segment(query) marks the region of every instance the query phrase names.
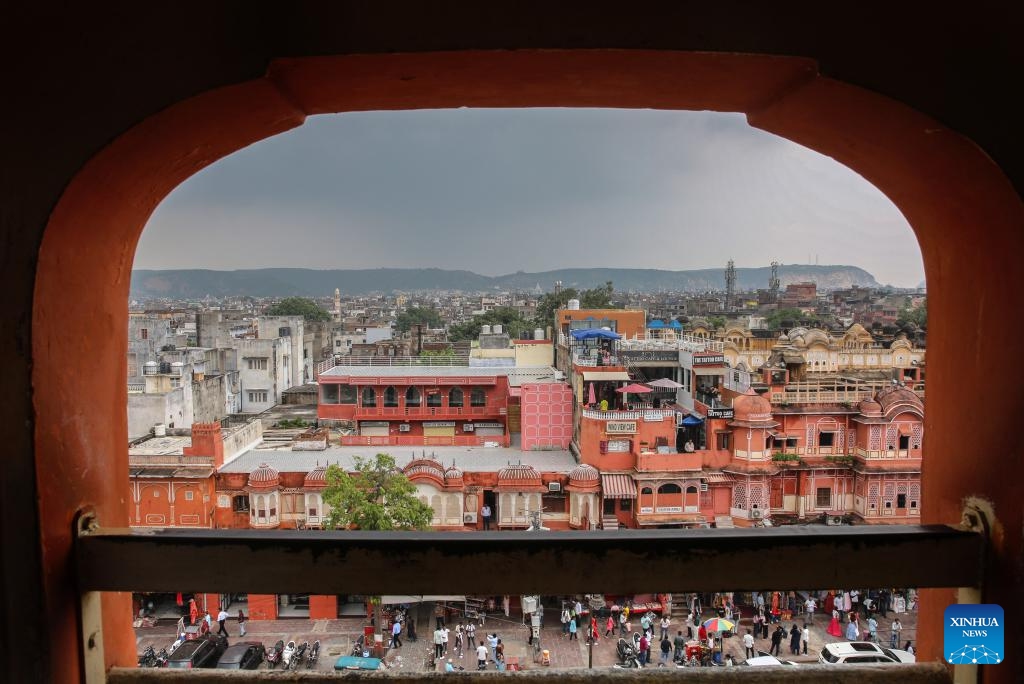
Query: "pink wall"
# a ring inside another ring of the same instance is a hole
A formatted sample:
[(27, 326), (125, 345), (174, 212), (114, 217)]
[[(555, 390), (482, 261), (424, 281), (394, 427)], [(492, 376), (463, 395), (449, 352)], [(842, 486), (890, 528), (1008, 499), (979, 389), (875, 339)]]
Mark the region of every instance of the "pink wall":
[(561, 383), (528, 383), (522, 385), (521, 404), (521, 418), (522, 450), (527, 451), (537, 448), (568, 449), (572, 436), (572, 392), (568, 385)]

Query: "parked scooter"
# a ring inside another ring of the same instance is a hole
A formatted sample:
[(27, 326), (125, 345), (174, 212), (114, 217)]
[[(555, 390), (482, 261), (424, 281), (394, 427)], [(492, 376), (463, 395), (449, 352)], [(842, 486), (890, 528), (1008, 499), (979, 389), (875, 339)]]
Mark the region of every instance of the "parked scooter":
[(635, 647), (633, 639), (619, 638), (616, 646), (617, 654), (621, 663), (620, 667), (627, 668), (640, 668), (639, 657), (638, 640)]
[[(369, 656), (369, 650), (365, 646), (364, 635), (360, 635), (354, 644), (352, 654), (350, 655), (357, 657), (365, 657)], [(430, 651), (433, 652), (433, 646)]]
[(156, 655), (153, 667), (161, 668), (165, 667), (167, 662), (169, 658), (169, 654), (167, 648), (162, 648)]
[(274, 669), (281, 661), (284, 648), (284, 644), (283, 640), (278, 640), (271, 648), (267, 650), (265, 658), (269, 669)]
[(289, 640), (282, 653), (282, 657), (281, 662), (284, 668), (288, 669), (296, 650), (296, 645), (294, 640)]
[(309, 647), (308, 642), (304, 641), (295, 651), (290, 660), (288, 665), (289, 669), (298, 669), (305, 656), (305, 654)]
[(319, 640), (315, 640), (309, 652), (306, 662), (307, 669), (310, 669), (314, 667), (318, 659), (321, 644)]
[(138, 667), (154, 667), (156, 659), (156, 654), (152, 646), (147, 646), (143, 653), (138, 656)]

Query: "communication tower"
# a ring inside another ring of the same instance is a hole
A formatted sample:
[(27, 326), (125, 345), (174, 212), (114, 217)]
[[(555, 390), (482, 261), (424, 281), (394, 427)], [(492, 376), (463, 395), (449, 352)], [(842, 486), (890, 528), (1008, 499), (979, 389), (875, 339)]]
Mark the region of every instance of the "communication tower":
[(736, 274), (734, 262), (731, 258), (727, 264), (725, 272), (726, 294), (726, 300), (725, 307), (727, 311), (732, 311), (734, 306)]
[(771, 261), (771, 273), (769, 281), (770, 303), (777, 303), (780, 284), (778, 274), (779, 262), (775, 261)]

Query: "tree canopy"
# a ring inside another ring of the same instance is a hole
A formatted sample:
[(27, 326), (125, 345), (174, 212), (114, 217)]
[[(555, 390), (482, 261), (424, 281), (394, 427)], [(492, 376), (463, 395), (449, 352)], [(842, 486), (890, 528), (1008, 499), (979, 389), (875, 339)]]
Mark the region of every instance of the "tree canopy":
[(429, 307), (409, 306), (396, 317), (396, 327), (399, 332), (407, 332), (417, 324), (422, 324), (429, 328), (437, 329), (443, 327), (443, 321), (440, 314), (436, 309)]
[(326, 472), (327, 486), (322, 494), (323, 500), (331, 508), (326, 527), (333, 529), (386, 530), (427, 530), (434, 513), (431, 507), (416, 498), (414, 486), (402, 472), (397, 469), (395, 459), (389, 454), (379, 453), (372, 459), (355, 458), (355, 469), (353, 474), (346, 472), (336, 465), (329, 465)]
[(567, 288), (555, 293), (546, 293), (538, 302), (535, 315), (532, 321), (531, 325), (545, 330), (554, 323), (553, 317), (556, 310), (565, 308), (570, 299), (579, 299), (581, 309), (603, 309), (614, 308), (611, 298), (614, 292), (612, 281), (607, 281), (603, 287), (579, 291), (573, 288)]
[(270, 316), (302, 316), (307, 321), (327, 321), (331, 320), (331, 315), (310, 299), (298, 297), (288, 297), (267, 308), (264, 313)]
[(898, 322), (902, 324), (909, 323), (913, 323), (922, 329), (927, 329), (927, 306), (923, 305), (916, 307), (905, 307), (898, 313)]
[(499, 324), (503, 326), (503, 331), (513, 339), (518, 339), (522, 331), (531, 329), (531, 322), (524, 319), (518, 311), (511, 307), (497, 307), (483, 314), (475, 316), (470, 320), (463, 323), (450, 326), (448, 330), (448, 339), (453, 342), (476, 339), (480, 333), (482, 325), (492, 325)]

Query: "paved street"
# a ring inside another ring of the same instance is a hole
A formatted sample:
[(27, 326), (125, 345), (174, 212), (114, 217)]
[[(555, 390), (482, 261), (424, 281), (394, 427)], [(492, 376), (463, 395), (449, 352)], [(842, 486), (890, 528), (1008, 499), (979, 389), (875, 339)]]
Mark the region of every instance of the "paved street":
[[(503, 641), (507, 663), (517, 663), (523, 668), (577, 669), (588, 667), (591, 657), (593, 668), (612, 668), (618, 661), (616, 651), (617, 633), (605, 639), (603, 623), (592, 653), (583, 636), (571, 641), (564, 635), (555, 610), (546, 611), (548, 619), (541, 633), (541, 648), (550, 651), (550, 665), (540, 664), (540, 655), (528, 642), (529, 630), (516, 616), (490, 615), (476, 633), (478, 641), (494, 631)], [(328, 620), (313, 620), (298, 618), (248, 622), (245, 640), (259, 641), (269, 648), (278, 640), (301, 642), (321, 640), (321, 654), (315, 670), (330, 671), (339, 656), (351, 653), (354, 643), (362, 633), (365, 619), (354, 617)], [(432, 652), (433, 604), (421, 604), (415, 612), (418, 640), (413, 643), (405, 639), (402, 647), (388, 650), (384, 659), (390, 666), (400, 670), (423, 671)], [(817, 654), (825, 643), (845, 640), (832, 637), (825, 632), (829, 619), (819, 613), (810, 624), (811, 636), (807, 655), (790, 656), (788, 635), (783, 642), (779, 658), (800, 663), (817, 662)], [(155, 627), (136, 627), (138, 653), (151, 645), (158, 651), (171, 645), (175, 638), (175, 621), (164, 618)], [(742, 618), (735, 635), (724, 640), (724, 653), (731, 654), (737, 665), (745, 660), (741, 636), (751, 624), (749, 607), (741, 607)], [(899, 615), (903, 626), (900, 648), (906, 640), (916, 641), (916, 612)], [(889, 629), (894, 613), (889, 612), (888, 616), (877, 616), (879, 639), (883, 646), (889, 643)], [(476, 655), (467, 647), (462, 658), (450, 652), (454, 665), (476, 670)], [(238, 624), (231, 619), (227, 625), (230, 645), (239, 641)], [(755, 649), (764, 652), (770, 651), (771, 639), (755, 639)], [(787, 630), (795, 623), (801, 628), (804, 622), (802, 614), (797, 620), (782, 623)], [(651, 666), (658, 667), (658, 646), (655, 641)], [(681, 627), (685, 634), (685, 627), (674, 623), (669, 631), (673, 634)], [(712, 610), (705, 610), (703, 619), (716, 616)], [(439, 670), (443, 668), (444, 659), (439, 659), (435, 666)], [(488, 669), (494, 669), (494, 664), (489, 662)]]

